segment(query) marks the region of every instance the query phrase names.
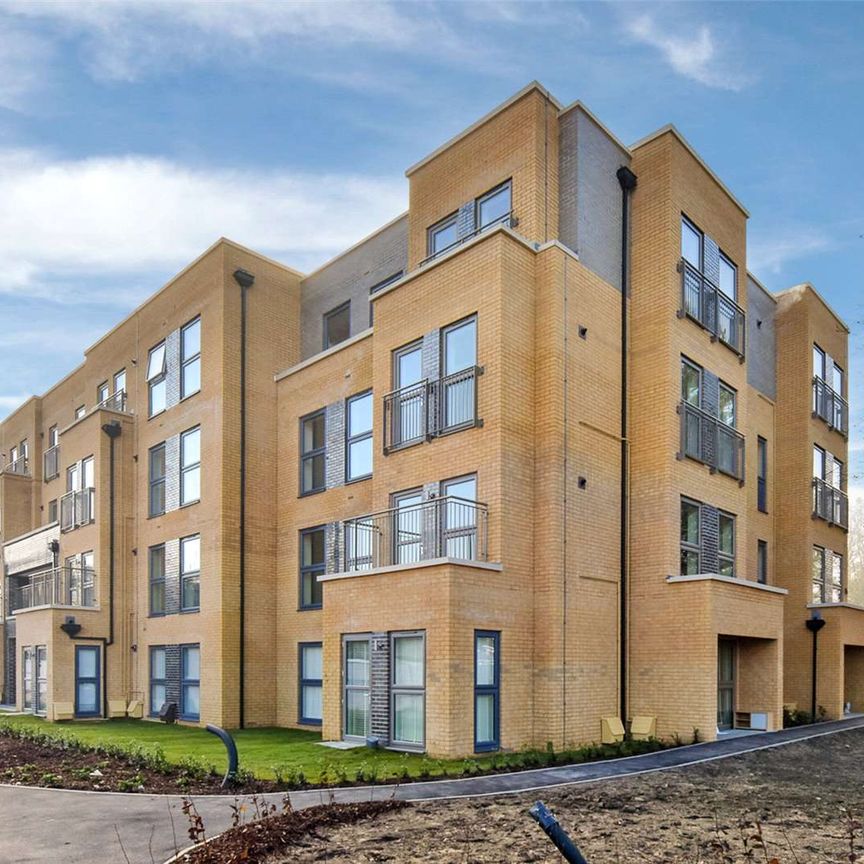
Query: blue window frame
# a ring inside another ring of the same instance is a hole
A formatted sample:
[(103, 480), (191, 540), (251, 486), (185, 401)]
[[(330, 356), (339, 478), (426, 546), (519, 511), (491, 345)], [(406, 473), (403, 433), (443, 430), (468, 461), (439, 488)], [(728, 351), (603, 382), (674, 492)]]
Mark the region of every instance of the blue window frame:
[(75, 717), (96, 717), (101, 716), (101, 702), (100, 671), (101, 659), (99, 646), (77, 645), (75, 651)]
[(326, 530), (324, 525), (300, 531), (300, 584), (299, 609), (318, 609), (322, 608), (323, 588), (317, 577), (325, 573), (326, 565)]
[(165, 646), (151, 646), (150, 653), (150, 716), (157, 716), (162, 706), (167, 701), (167, 654)]
[(321, 725), (322, 719), (322, 642), (306, 642), (299, 645), (299, 724)]
[(496, 631), (475, 630), (474, 643), (474, 731), (474, 752), (492, 751), (500, 749), (500, 633)]
[(198, 721), (200, 714), (200, 648), (198, 644), (181, 646), (181, 694), (180, 715), (182, 719)]

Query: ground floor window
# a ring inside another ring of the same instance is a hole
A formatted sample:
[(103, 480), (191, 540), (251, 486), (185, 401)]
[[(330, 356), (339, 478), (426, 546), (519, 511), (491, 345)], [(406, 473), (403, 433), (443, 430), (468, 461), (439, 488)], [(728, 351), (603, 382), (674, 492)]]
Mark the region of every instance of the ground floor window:
[(76, 678), (75, 701), (75, 715), (81, 717), (100, 716), (100, 647), (80, 645), (75, 649), (75, 674)]
[(47, 646), (36, 646), (36, 682), (35, 705), (35, 712), (39, 714), (47, 713)]
[(24, 711), (31, 711), (33, 707), (34, 667), (35, 660), (34, 649), (28, 646), (22, 648), (22, 707)]
[(299, 685), (300, 703), (299, 722), (305, 724), (320, 724), (322, 720), (322, 643), (300, 643), (299, 650), (300, 681)]
[(368, 637), (360, 637), (346, 636), (344, 640), (344, 668), (343, 672), (344, 690), (344, 733), (347, 738), (366, 738), (370, 733), (370, 694), (371, 674), (370, 665), (371, 645)]
[(150, 714), (154, 716), (158, 714), (167, 700), (167, 653), (164, 646), (155, 646), (150, 648)]
[(391, 744), (422, 750), (425, 740), (425, 634), (416, 632), (391, 634)]
[(500, 633), (493, 631), (475, 631), (474, 717), (475, 723), (474, 747), (476, 751), (497, 750), (500, 745)]
[(192, 720), (198, 720), (200, 715), (200, 649), (198, 645), (183, 645), (181, 649), (181, 695), (180, 714), (183, 719)]

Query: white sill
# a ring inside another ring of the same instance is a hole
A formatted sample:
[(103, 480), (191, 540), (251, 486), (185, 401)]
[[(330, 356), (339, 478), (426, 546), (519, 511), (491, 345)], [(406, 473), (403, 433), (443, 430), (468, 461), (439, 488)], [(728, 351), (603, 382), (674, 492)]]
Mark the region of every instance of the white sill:
[(714, 581), (758, 590), (783, 595), (787, 595), (789, 590), (779, 587), (765, 584), (750, 580), (716, 574), (708, 573), (704, 574), (669, 576), (667, 578), (667, 584), (691, 582)]
[(326, 574), (317, 577), (317, 582), (335, 581), (348, 578), (361, 577), (418, 569), (443, 565), (455, 565), (499, 572), (503, 571), (503, 565), (499, 563), (484, 562), (444, 557), (412, 563), (392, 565), (372, 569)]

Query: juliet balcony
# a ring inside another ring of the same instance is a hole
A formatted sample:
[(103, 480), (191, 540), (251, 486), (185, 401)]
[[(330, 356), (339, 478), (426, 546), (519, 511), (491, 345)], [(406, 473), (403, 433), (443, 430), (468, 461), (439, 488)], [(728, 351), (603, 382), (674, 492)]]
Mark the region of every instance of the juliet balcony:
[(7, 577), (7, 614), (14, 614), (36, 608), (53, 607), (94, 608), (96, 604), (95, 589), (95, 575), (92, 568), (64, 566), (59, 568), (51, 568), (21, 577)]
[(712, 472), (720, 472), (736, 479), (743, 485), (745, 474), (745, 438), (738, 430), (726, 424), (717, 417), (686, 401), (679, 403), (681, 449), (679, 454), (681, 458), (690, 458), (708, 465)]
[(746, 316), (742, 308), (707, 277), (682, 257), (679, 266), (681, 277), (681, 308), (678, 316), (690, 318), (711, 334), (712, 341), (718, 340), (738, 355), (739, 359), (743, 362), (745, 356), (746, 326)]
[(31, 477), (31, 471), (28, 457), (22, 455), (16, 459), (6, 464), (2, 469), (2, 473), (7, 474), (24, 477)]
[(827, 423), (829, 427), (838, 431), (844, 436), (848, 435), (848, 402), (820, 377), (816, 376), (813, 379), (813, 416), (818, 417)]
[(95, 491), (93, 487), (68, 492), (60, 498), (60, 526), (61, 532), (68, 532), (93, 522), (95, 517), (94, 505), (95, 501)]
[(351, 572), (376, 569), (381, 567), (407, 565), (444, 558), (474, 562), (486, 562), (488, 554), (488, 505), (453, 496), (443, 496), (413, 505), (393, 508), (344, 521), (340, 526), (339, 572)]
[(849, 507), (847, 494), (832, 486), (821, 478), (813, 477), (813, 515), (848, 531), (848, 519)]

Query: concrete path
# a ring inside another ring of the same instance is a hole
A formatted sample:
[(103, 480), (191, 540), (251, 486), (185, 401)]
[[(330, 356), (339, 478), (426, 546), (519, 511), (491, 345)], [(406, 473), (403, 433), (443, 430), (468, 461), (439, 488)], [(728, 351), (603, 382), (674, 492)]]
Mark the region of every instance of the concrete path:
[[(62, 861), (71, 864), (125, 864), (124, 850), (131, 864), (158, 864), (189, 844), (180, 797), (87, 792), (0, 786), (0, 860), (24, 864)], [(405, 784), (290, 793), (292, 805), (297, 809), (324, 803), (365, 801), (395, 798), (411, 801), (524, 793), (570, 784), (592, 782), (681, 767), (724, 758), (853, 729), (864, 728), (864, 716), (766, 734), (732, 738), (635, 757), (581, 765), (557, 767), (481, 777)], [(201, 796), (194, 799), (210, 837), (230, 826), (232, 797)], [(282, 794), (270, 794), (267, 799), (281, 804)]]

